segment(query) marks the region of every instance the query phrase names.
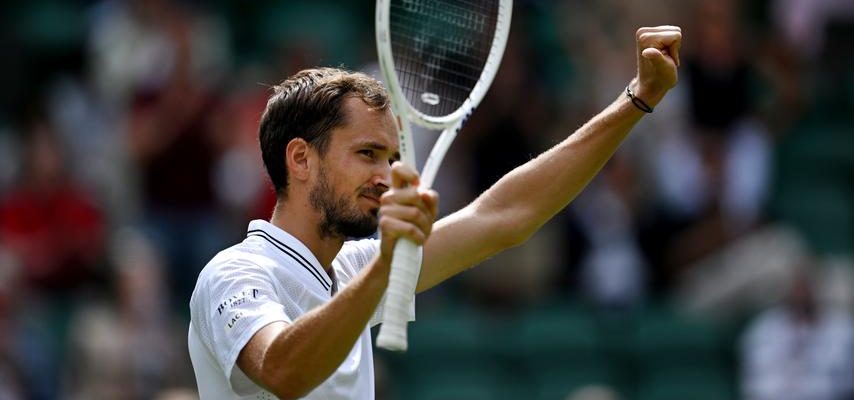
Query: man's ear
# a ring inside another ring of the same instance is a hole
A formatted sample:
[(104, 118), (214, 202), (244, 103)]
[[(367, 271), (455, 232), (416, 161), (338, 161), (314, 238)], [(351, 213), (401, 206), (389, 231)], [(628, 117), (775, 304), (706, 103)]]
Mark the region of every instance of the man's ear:
[(310, 159), (311, 147), (308, 142), (301, 138), (294, 138), (287, 144), (285, 151), (285, 160), (287, 167), (289, 179), (304, 181), (308, 179), (310, 175), (311, 166)]

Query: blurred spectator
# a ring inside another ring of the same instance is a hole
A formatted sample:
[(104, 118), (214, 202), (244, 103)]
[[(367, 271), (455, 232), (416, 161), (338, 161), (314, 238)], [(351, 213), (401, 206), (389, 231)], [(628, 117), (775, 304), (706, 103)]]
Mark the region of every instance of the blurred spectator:
[(844, 0), (776, 0), (772, 2), (772, 15), (777, 29), (781, 31), (783, 39), (793, 48), (797, 50), (796, 54), (805, 59), (810, 59), (816, 57), (824, 47), (826, 36), (825, 27), (830, 20), (837, 19), (854, 19), (854, 3)]
[(752, 111), (751, 98), (749, 88), (752, 72), (744, 47), (748, 44), (738, 39), (744, 32), (740, 24), (739, 8), (737, 2), (730, 0), (697, 0), (693, 27), (695, 34), (694, 40), (696, 44), (685, 52), (685, 83), (689, 86), (690, 96), (689, 100), (691, 117), (700, 134), (708, 136), (727, 136), (732, 126)]
[(578, 198), (573, 206), (573, 212), (589, 245), (581, 259), (580, 270), (580, 290), (591, 300), (599, 306), (618, 308), (630, 308), (641, 303), (645, 298), (647, 287), (648, 263), (640, 247), (636, 217), (639, 204), (637, 193), (636, 178), (631, 167), (631, 161), (623, 152), (613, 158), (600, 174)]
[(75, 315), (70, 327), (69, 348), (65, 371), (67, 396), (73, 399), (150, 399), (163, 388), (181, 379), (181, 368), (186, 367), (183, 323), (176, 323), (169, 311), (169, 293), (164, 285), (162, 257), (143, 235), (127, 229), (117, 233), (111, 258), (115, 267), (113, 284), (108, 291), (87, 302)]
[(63, 143), (68, 157), (67, 170), (76, 180), (90, 188), (93, 194), (104, 207), (104, 212), (110, 226), (126, 223), (138, 212), (137, 195), (129, 173), (128, 152), (125, 145), (125, 138), (118, 134), (120, 130), (117, 104), (108, 104), (96, 95), (84, 74), (75, 72), (62, 75), (53, 82), (45, 95), (48, 115)]
[(742, 391), (746, 400), (846, 400), (854, 397), (854, 323), (850, 315), (822, 304), (816, 294), (815, 271), (809, 266), (793, 279), (785, 303), (763, 312), (753, 321), (743, 337), (741, 345), (742, 369)]
[[(175, 2), (168, 0), (104, 0), (93, 8), (89, 41), (92, 75), (99, 93), (110, 103), (117, 102), (121, 105), (126, 105), (138, 91), (156, 90), (168, 84), (176, 68), (186, 67), (196, 84), (211, 85), (224, 77), (229, 60), (228, 33), (223, 23), (200, 8), (191, 9), (187, 2)], [(182, 62), (190, 65), (181, 66)]]
[(37, 118), (30, 126), (25, 139), (24, 160), (18, 183), (0, 201), (0, 242), (20, 262), (26, 282), (34, 289), (56, 296), (58, 292), (74, 289), (90, 276), (103, 254), (104, 246), (104, 221), (100, 211), (84, 188), (77, 186), (69, 177), (61, 144), (50, 124)]
[(137, 88), (133, 95), (127, 122), (131, 157), (139, 173), (142, 204), (141, 225), (146, 233), (167, 258), (167, 277), (182, 306), (189, 297), (195, 278), (206, 262), (228, 240), (219, 211), (220, 205), (213, 188), (215, 163), (222, 153), (231, 133), (222, 129), (225, 116), (222, 111), (218, 93), (200, 82), (194, 74), (195, 50), (190, 21), (178, 11), (170, 8), (168, 17), (171, 24), (161, 28), (173, 49), (170, 68), (163, 77), (163, 81)]
[(6, 250), (18, 267), (18, 285), (8, 299), (15, 305), (7, 310), (11, 328), (6, 342), (20, 366), (27, 383), (27, 397), (38, 399), (54, 398), (62, 348), (57, 344), (64, 339), (64, 320), (81, 288), (89, 284), (104, 256), (105, 221), (101, 212), (88, 192), (73, 181), (68, 171), (63, 147), (50, 124), (44, 119), (35, 116), (27, 127), (20, 174), (17, 183), (0, 200), (0, 246)]
[(696, 0), (693, 20), (694, 44), (684, 54), (684, 84), (688, 94), (690, 130), (685, 134), (668, 137), (662, 144), (657, 160), (657, 172), (665, 206), (661, 220), (671, 222), (672, 226), (661, 261), (671, 273), (678, 275), (681, 268), (719, 249), (735, 237), (751, 230), (760, 222), (771, 175), (772, 144), (767, 128), (756, 116), (757, 107), (751, 89), (757, 77), (747, 46), (754, 44), (740, 38), (745, 38), (741, 3), (730, 0)]
[(788, 284), (800, 267), (799, 263), (808, 253), (807, 246), (799, 232), (784, 224), (775, 224), (766, 226), (740, 238), (731, 241), (721, 250), (689, 266), (674, 289), (675, 299), (679, 305), (694, 313), (730, 319), (770, 306), (785, 296)]
[(255, 64), (242, 67), (235, 75), (220, 112), (214, 117), (222, 142), (223, 152), (214, 166), (214, 192), (229, 216), (229, 225), (242, 230), (247, 220), (258, 219), (269, 219), (276, 200), (271, 183), (266, 179), (258, 139), (258, 122), (269, 96), (269, 86), (283, 77), (271, 77), (272, 73), (268, 68)]

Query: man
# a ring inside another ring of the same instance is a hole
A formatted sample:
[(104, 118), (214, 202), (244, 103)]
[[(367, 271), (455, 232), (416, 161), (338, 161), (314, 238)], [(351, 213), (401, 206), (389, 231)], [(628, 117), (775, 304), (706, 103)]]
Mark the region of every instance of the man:
[[(437, 211), (437, 193), (418, 188), (418, 173), (396, 162), (398, 145), (394, 118), (389, 110), (387, 94), (378, 82), (364, 75), (333, 69), (304, 70), (277, 86), (261, 120), (260, 138), (264, 162), (279, 197), (271, 221), (251, 221), (247, 239), (215, 256), (200, 274), (191, 302), (190, 353), (202, 399), (266, 399), (271, 398), (370, 399), (374, 397), (370, 326), (378, 323), (394, 245), (402, 236), (424, 245), (423, 264), (416, 291), (421, 292), (507, 248), (520, 244), (571, 201), (599, 170), (649, 106), (654, 107), (676, 83), (682, 32), (677, 26), (638, 29), (638, 76), (630, 84), (635, 101), (625, 94), (563, 142), (506, 175), (466, 207), (433, 224)], [(349, 237), (365, 237), (379, 228), (382, 240), (345, 241)]]
[(788, 283), (789, 287), (782, 304), (775, 305), (760, 313), (747, 327), (741, 339), (741, 398), (752, 400), (841, 400), (854, 398), (854, 321), (844, 309), (839, 309), (820, 297), (819, 266), (807, 261), (796, 270)]

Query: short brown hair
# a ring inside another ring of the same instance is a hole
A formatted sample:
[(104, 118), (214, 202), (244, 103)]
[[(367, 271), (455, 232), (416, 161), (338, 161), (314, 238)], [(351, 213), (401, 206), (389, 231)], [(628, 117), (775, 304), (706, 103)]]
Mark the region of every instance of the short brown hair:
[(346, 123), (346, 117), (342, 105), (345, 98), (355, 96), (361, 99), (370, 107), (376, 109), (386, 109), (389, 104), (388, 94), (380, 82), (366, 74), (335, 68), (324, 68), (304, 69), (273, 87), (273, 93), (268, 102), (262, 117), (259, 129), (259, 138), (263, 161), (278, 196), (285, 196), (288, 182), (288, 176), (284, 153), (289, 142), (296, 138), (304, 139), (322, 155), (327, 149), (330, 131)]

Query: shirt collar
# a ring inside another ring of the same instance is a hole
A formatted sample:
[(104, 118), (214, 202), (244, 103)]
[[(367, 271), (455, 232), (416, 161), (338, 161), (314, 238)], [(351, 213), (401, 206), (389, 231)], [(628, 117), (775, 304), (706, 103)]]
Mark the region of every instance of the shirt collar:
[(333, 286), (333, 281), (320, 264), (315, 255), (298, 239), (287, 232), (267, 221), (263, 220), (254, 220), (249, 223), (247, 231), (247, 235), (257, 235), (262, 236), (276, 244), (279, 249), (295, 258), (300, 262), (311, 268), (320, 278), (322, 283), (327, 291), (330, 291)]

